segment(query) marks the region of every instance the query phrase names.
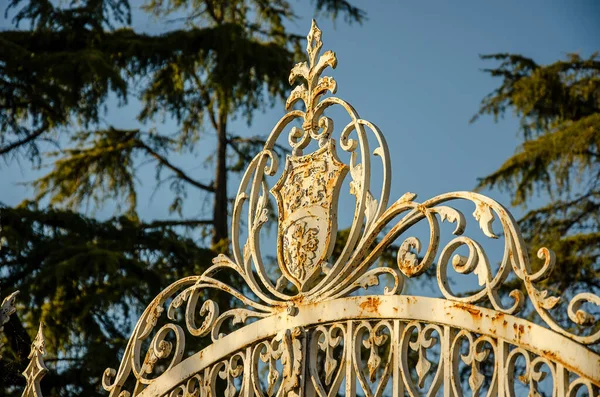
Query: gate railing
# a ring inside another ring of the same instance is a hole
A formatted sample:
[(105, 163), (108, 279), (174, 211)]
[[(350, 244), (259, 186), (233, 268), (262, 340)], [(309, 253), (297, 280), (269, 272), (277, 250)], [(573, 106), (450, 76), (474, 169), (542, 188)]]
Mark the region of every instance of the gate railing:
[[(244, 174), (233, 207), (230, 256), (219, 255), (202, 275), (183, 278), (159, 293), (139, 318), (118, 368), (104, 371), (103, 386), (111, 396), (245, 396), (428, 395), (515, 395), (598, 396), (600, 392), (600, 356), (593, 348), (600, 340), (600, 323), (590, 312), (593, 306), (600, 307), (600, 297), (591, 293), (578, 293), (565, 303), (539, 286), (551, 274), (555, 261), (551, 250), (539, 248), (540, 266), (532, 266), (517, 223), (506, 208), (486, 196), (469, 192), (448, 193), (417, 203), (415, 194), (407, 193), (388, 207), (391, 173), (389, 150), (377, 126), (361, 118), (350, 104), (334, 96), (337, 86), (333, 78), (321, 74), (328, 67), (336, 68), (337, 58), (331, 50), (321, 54), (321, 33), (314, 21), (307, 39), (308, 62), (299, 63), (291, 70), (290, 83), (297, 83), (286, 102), (287, 113), (277, 123)], [(458, 201), (473, 203), (475, 223), (486, 238), (504, 240), (502, 257), (490, 261), (482, 244), (465, 234), (468, 221), (461, 211), (447, 204)], [(402, 295), (405, 280), (421, 276), (434, 269), (441, 298)], [(268, 193), (275, 197), (277, 217), (276, 267), (261, 251), (261, 236), (273, 210)], [(42, 329), (32, 349), (32, 369), (39, 372), (28, 376), (30, 395), (39, 395), (39, 381), (44, 374)], [(460, 275), (474, 274), (478, 282), (469, 293), (454, 292), (448, 273)], [(336, 130), (325, 110), (338, 106), (349, 116), (346, 124)], [(348, 233), (338, 233), (338, 210), (353, 216)], [(442, 245), (440, 226), (446, 222), (454, 225), (452, 240)], [(380, 264), (381, 255), (395, 248), (398, 256), (393, 267)], [(426, 245), (416, 236), (407, 236), (418, 223), (427, 226)], [(286, 135), (291, 152), (282, 160), (276, 144)], [(219, 308), (223, 293), (238, 304), (230, 308)], [(238, 290), (227, 283), (234, 276), (243, 283)], [(354, 204), (348, 205), (340, 193), (348, 190)], [(368, 287), (377, 294), (364, 296)]]

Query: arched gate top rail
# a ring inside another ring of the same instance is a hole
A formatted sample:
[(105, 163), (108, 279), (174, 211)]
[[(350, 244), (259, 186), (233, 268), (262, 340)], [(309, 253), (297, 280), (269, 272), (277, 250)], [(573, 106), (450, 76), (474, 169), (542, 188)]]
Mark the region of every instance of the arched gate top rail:
[[(321, 324), (358, 328), (366, 322), (390, 321), (391, 349), (389, 363), (397, 363), (395, 375), (393, 365), (386, 369), (392, 378), (401, 376), (402, 366), (402, 346), (408, 341), (403, 341), (401, 334), (417, 324), (438, 324), (443, 335), (441, 346), (443, 356), (437, 364), (443, 366), (446, 359), (452, 364), (450, 356), (463, 335), (478, 334), (480, 340), (491, 340), (490, 348), (498, 355), (502, 349), (507, 356), (511, 345), (524, 349), (517, 354), (525, 352), (551, 363), (555, 378), (572, 373), (589, 380), (589, 384), (581, 381), (573, 385), (563, 384), (565, 394), (582, 386), (592, 388), (600, 383), (600, 356), (570, 339), (531, 322), (493, 310), (442, 299), (413, 296), (367, 296), (349, 297), (301, 306), (295, 316), (284, 312), (263, 319), (247, 326), (242, 331), (225, 336), (197, 354), (191, 356), (168, 371), (161, 378), (161, 382), (153, 382), (140, 396), (162, 396), (174, 389), (173, 395), (184, 395), (187, 390), (201, 389), (202, 383), (193, 378), (199, 371), (204, 377), (217, 376), (210, 369), (236, 352), (251, 350), (256, 341), (271, 340), (289, 330), (297, 330), (304, 339), (314, 338)], [(508, 390), (512, 387), (506, 375), (515, 362), (507, 361), (503, 368), (497, 368), (497, 389)], [(392, 384), (400, 391), (405, 387), (403, 380), (399, 379)], [(347, 359), (353, 367), (355, 358), (350, 355)], [(201, 372), (207, 368), (208, 376)], [(316, 387), (309, 384), (305, 388)], [(314, 376), (311, 381), (318, 382)]]

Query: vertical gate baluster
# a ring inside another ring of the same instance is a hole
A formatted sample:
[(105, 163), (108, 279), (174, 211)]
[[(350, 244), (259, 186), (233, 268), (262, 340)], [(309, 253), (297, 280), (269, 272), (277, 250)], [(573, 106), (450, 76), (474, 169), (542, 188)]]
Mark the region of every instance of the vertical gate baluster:
[(495, 365), (497, 373), (498, 391), (498, 397), (508, 396), (508, 392), (506, 388), (507, 383), (506, 362), (508, 351), (508, 346), (504, 340), (499, 338), (497, 341), (497, 355)]
[(254, 393), (252, 382), (252, 373), (253, 369), (252, 358), (252, 346), (246, 347), (246, 359), (244, 365), (244, 373), (243, 377), (244, 387), (244, 397), (253, 397)]
[(401, 353), (400, 338), (402, 330), (402, 323), (398, 320), (394, 320), (393, 324), (392, 343), (393, 353), (392, 357), (393, 363), (392, 383), (393, 397), (404, 397), (404, 385), (401, 372)]
[(356, 397), (356, 378), (354, 372), (353, 360), (354, 354), (354, 329), (352, 320), (348, 320), (347, 325), (348, 344), (347, 348), (347, 352), (345, 360), (346, 370), (346, 388), (345, 397)]
[(556, 362), (556, 379), (554, 379), (554, 386), (556, 393), (556, 397), (565, 397), (567, 394), (569, 386), (569, 376), (568, 372), (562, 364)]
[(453, 397), (453, 388), (452, 384), (453, 380), (453, 361), (451, 356), (452, 334), (452, 329), (448, 326), (443, 326), (444, 333), (442, 337), (441, 344), (441, 353), (443, 369), (443, 381), (444, 397)]

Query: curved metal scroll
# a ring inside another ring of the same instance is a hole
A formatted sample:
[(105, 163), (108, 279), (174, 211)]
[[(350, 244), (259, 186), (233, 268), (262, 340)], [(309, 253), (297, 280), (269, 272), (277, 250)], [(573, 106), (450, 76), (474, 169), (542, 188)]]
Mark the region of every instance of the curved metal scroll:
[[(16, 312), (16, 297), (20, 291), (16, 291), (5, 297), (0, 305), (0, 332), (2, 332), (4, 328), (4, 324), (5, 324), (9, 321), (9, 317)], [(0, 341), (0, 359), (2, 358), (1, 351), (3, 345)]]
[[(518, 225), (506, 208), (486, 196), (469, 192), (450, 192), (419, 203), (411, 192), (388, 206), (391, 175), (390, 155), (384, 137), (375, 125), (361, 118), (350, 104), (326, 93), (336, 94), (337, 83), (322, 72), (338, 63), (334, 52), (321, 53), (321, 32), (313, 21), (307, 44), (308, 61), (297, 64), (290, 73), (290, 84), (298, 83), (286, 102), (287, 113), (279, 120), (243, 175), (233, 209), (231, 242), (232, 256), (219, 255), (202, 275), (184, 278), (168, 287), (147, 307), (136, 325), (118, 370), (106, 369), (102, 383), (111, 396), (150, 395), (188, 396), (212, 394), (220, 383), (226, 395), (335, 395), (340, 387), (347, 387), (346, 395), (354, 395), (356, 383), (342, 380), (355, 375), (366, 396), (379, 396), (391, 388), (394, 394), (406, 389), (410, 395), (433, 395), (443, 387), (451, 395), (461, 395), (458, 369), (466, 366), (464, 382), (475, 395), (485, 390), (488, 395), (514, 395), (516, 378), (534, 393), (546, 374), (552, 374), (558, 395), (576, 395), (582, 388), (597, 394), (600, 383), (600, 357), (587, 346), (600, 342), (600, 326), (584, 305), (600, 305), (600, 296), (579, 292), (568, 302), (566, 315), (575, 325), (566, 327), (556, 317), (560, 299), (538, 286), (551, 272), (556, 262), (551, 251), (541, 247), (537, 255), (544, 263), (534, 272)], [(461, 200), (474, 204), (473, 218), (487, 238), (504, 240), (504, 251), (498, 266), (492, 266), (482, 245), (464, 234), (468, 218), (448, 203)], [(269, 192), (277, 202), (277, 279), (273, 279), (261, 251), (260, 231), (269, 219)], [(404, 280), (421, 275), (435, 264), (442, 300), (401, 296)], [(334, 259), (338, 204), (344, 181), (349, 182), (350, 194), (354, 196), (353, 221), (343, 245)], [(429, 227), (427, 245), (415, 237), (404, 237), (399, 245), (396, 268), (374, 265), (385, 249), (420, 222)], [(587, 358), (587, 369), (576, 365), (577, 359), (551, 356), (567, 351), (530, 338), (528, 330), (567, 344)], [(459, 274), (476, 274), (479, 283), (476, 290), (465, 295), (454, 293), (448, 280), (449, 269)], [(356, 305), (348, 298), (355, 291), (378, 285), (383, 277), (393, 280), (381, 296), (362, 300)], [(222, 311), (214, 300), (205, 299), (206, 290), (221, 291), (239, 302), (240, 306)], [(209, 338), (210, 347), (185, 358), (186, 341), (190, 338)], [(548, 329), (515, 317), (521, 313), (527, 300)], [(325, 111), (333, 106), (344, 110), (350, 120), (337, 130)], [(440, 246), (440, 222), (454, 223), (454, 238), (444, 246)], [(286, 135), (292, 153), (282, 160), (273, 148)], [(464, 328), (450, 313), (462, 319), (468, 313), (485, 314), (500, 321), (469, 319)], [(244, 281), (239, 291), (218, 278), (225, 271)], [(381, 186), (371, 186), (372, 161), (379, 163), (382, 170)], [(510, 276), (520, 284), (505, 296), (500, 295)], [(386, 314), (368, 311), (376, 302), (389, 302)], [(342, 311), (335, 316), (316, 308), (320, 306)], [(256, 324), (272, 324), (275, 328), (260, 332)], [(421, 307), (422, 313), (406, 309), (411, 302)], [(490, 356), (495, 360), (491, 367), (484, 364)], [(231, 323), (242, 327), (231, 332)], [(456, 253), (461, 246), (467, 257)], [(437, 354), (437, 364), (428, 356)], [(364, 311), (350, 314), (358, 307)]]

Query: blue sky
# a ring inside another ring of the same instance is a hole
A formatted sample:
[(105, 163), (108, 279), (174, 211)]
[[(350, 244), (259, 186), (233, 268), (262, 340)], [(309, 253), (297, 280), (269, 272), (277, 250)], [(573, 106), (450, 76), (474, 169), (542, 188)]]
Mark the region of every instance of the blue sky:
[[(477, 179), (497, 169), (515, 150), (520, 141), (517, 131), (517, 120), (509, 115), (497, 124), (488, 116), (473, 124), (468, 121), (477, 110), (480, 100), (500, 83), (479, 70), (495, 64), (479, 60), (479, 54), (502, 52), (519, 53), (533, 58), (540, 63), (550, 63), (574, 51), (586, 56), (600, 49), (600, 2), (596, 1), (458, 1), (389, 1), (355, 1), (369, 13), (364, 25), (348, 25), (340, 20), (334, 23), (324, 17), (316, 18), (323, 32), (324, 50), (332, 48), (338, 55), (338, 68), (326, 74), (334, 76), (338, 84), (338, 96), (350, 102), (364, 118), (378, 125), (385, 135), (392, 154), (393, 178), (391, 197), (393, 201), (407, 191), (418, 193), (420, 201), (447, 191), (474, 189)], [(19, 184), (40, 174), (32, 170), (26, 161), (0, 164), (0, 201), (13, 205), (32, 195), (31, 189)], [(141, 167), (138, 210), (143, 219), (169, 218), (167, 208), (172, 197), (168, 191), (160, 190), (154, 194), (154, 168)], [(278, 104), (263, 114), (257, 113), (250, 128), (241, 120), (231, 123), (232, 132), (242, 135), (266, 135), (284, 112), (282, 104)], [(213, 171), (202, 164), (202, 159), (213, 146), (214, 136), (207, 134), (201, 141), (198, 155), (183, 155), (175, 161), (197, 179), (207, 182), (212, 178)], [(106, 122), (120, 128), (135, 127), (138, 104), (133, 100), (122, 109), (109, 102)], [(307, 1), (292, 1), (301, 19), (291, 27), (302, 36), (308, 32), (313, 12)], [(135, 12), (134, 27), (149, 32), (162, 32), (165, 27)], [(201, 216), (203, 202), (192, 190), (185, 207), (185, 215)], [(498, 191), (484, 192), (508, 206), (511, 197)], [(114, 207), (110, 205), (94, 214), (102, 218), (113, 214)], [(175, 128), (173, 121), (155, 125), (164, 131)], [(232, 180), (231, 189), (235, 191), (238, 180)], [(4, 19), (1, 26), (7, 29), (8, 23)], [(514, 209), (517, 216), (523, 209)]]
[[(357, 24), (347, 25), (340, 20), (334, 23), (322, 17), (317, 19), (323, 33), (324, 49), (333, 49), (338, 54), (338, 68), (330, 73), (338, 82), (338, 95), (352, 103), (362, 116), (378, 125), (385, 135), (393, 155), (393, 185), (391, 199), (408, 190), (418, 193), (421, 199), (450, 190), (473, 189), (477, 179), (496, 169), (515, 149), (519, 142), (516, 121), (510, 116), (497, 124), (487, 117), (474, 124), (467, 123), (477, 109), (480, 99), (500, 83), (479, 70), (494, 64), (479, 59), (478, 54), (501, 52), (521, 53), (543, 63), (564, 57), (566, 53), (577, 51), (586, 56), (600, 48), (600, 1), (512, 1), (490, 2), (468, 1), (388, 1), (356, 1), (368, 14), (368, 19), (362, 26)], [(30, 190), (17, 184), (34, 177), (27, 162), (1, 164), (0, 185), (3, 203), (14, 204), (31, 195)], [(157, 193), (150, 199), (153, 188), (153, 171), (148, 169), (148, 178), (141, 177), (140, 214), (145, 217), (166, 217), (165, 206), (171, 195)], [(283, 107), (278, 105), (263, 114), (257, 114), (251, 127), (242, 122), (233, 123), (232, 128), (239, 134), (266, 134), (283, 113)], [(136, 102), (131, 100), (129, 106), (119, 109), (111, 104), (105, 120), (120, 127), (135, 126)], [(291, 28), (303, 35), (308, 31), (313, 12), (307, 2), (292, 1), (302, 18)], [(200, 157), (182, 156), (180, 164), (200, 179), (210, 180), (211, 175), (201, 164)], [(149, 18), (142, 19), (138, 13), (134, 18), (134, 26), (145, 31), (159, 31), (165, 28)], [(497, 192), (488, 193), (508, 204), (508, 197)], [(95, 215), (110, 215), (113, 210), (109, 208)], [(208, 136), (201, 144), (208, 147), (212, 137)], [(195, 212), (194, 208), (188, 204), (186, 211)], [(175, 128), (169, 122), (163, 128)]]

